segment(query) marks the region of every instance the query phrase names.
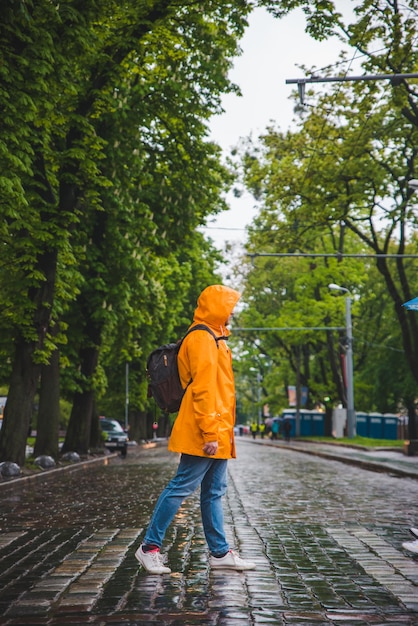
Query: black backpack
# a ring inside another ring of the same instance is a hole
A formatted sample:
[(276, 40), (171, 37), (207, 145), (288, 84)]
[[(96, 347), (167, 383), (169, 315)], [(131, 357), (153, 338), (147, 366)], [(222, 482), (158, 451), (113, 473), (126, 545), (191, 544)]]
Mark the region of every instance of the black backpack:
[(179, 376), (177, 360), (179, 350), (186, 336), (192, 332), (198, 330), (205, 330), (211, 334), (216, 342), (217, 346), (220, 339), (228, 339), (225, 336), (217, 337), (212, 330), (203, 324), (198, 324), (187, 331), (184, 337), (176, 343), (171, 343), (163, 345), (153, 351), (149, 356), (147, 360), (148, 393), (148, 397), (153, 397), (157, 405), (166, 413), (172, 413), (178, 411), (184, 394), (186, 390), (182, 387)]

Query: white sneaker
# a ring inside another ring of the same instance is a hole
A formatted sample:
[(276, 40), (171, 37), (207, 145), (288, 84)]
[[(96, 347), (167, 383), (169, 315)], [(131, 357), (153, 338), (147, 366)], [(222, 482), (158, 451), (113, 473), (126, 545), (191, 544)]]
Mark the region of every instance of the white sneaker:
[(144, 552), (141, 545), (135, 553), (135, 558), (139, 561), (146, 571), (152, 574), (167, 574), (171, 573), (171, 569), (164, 565), (162, 556), (159, 549), (151, 550), (153, 551)]
[(409, 530), (412, 535), (417, 539), (418, 539), (418, 528), (410, 528)]
[(418, 554), (418, 540), (415, 541), (402, 543), (402, 547), (407, 550), (414, 553)]
[(247, 570), (251, 570), (256, 568), (256, 564), (252, 562), (242, 559), (237, 553), (232, 550), (230, 550), (225, 556), (221, 557), (215, 557), (211, 555), (209, 560), (211, 568), (216, 569), (231, 569), (239, 571)]

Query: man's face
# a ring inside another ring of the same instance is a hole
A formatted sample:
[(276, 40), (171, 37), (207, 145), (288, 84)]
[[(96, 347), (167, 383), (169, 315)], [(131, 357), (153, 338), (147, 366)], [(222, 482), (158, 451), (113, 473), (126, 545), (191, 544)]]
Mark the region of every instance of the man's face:
[(232, 322), (233, 316), (235, 314), (231, 313), (225, 323), (225, 326), (231, 325), (229, 324)]

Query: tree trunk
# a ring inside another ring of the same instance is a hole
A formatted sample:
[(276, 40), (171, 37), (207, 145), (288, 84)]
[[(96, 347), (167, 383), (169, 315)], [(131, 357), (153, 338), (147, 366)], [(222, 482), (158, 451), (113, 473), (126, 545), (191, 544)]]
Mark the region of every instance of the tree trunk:
[(408, 436), (410, 440), (414, 439), (418, 439), (417, 424), (417, 404), (412, 400), (409, 402), (407, 402), (408, 418)]
[(169, 437), (171, 432), (172, 426), (169, 415), (163, 413), (160, 417), (158, 421), (159, 426), (158, 433), (160, 437), (164, 437), (168, 438)]
[[(147, 434), (147, 414), (143, 411), (133, 411), (130, 413), (129, 426), (129, 438), (139, 443), (143, 440), (148, 439)], [(154, 418), (152, 415), (151, 428)]]
[(57, 348), (52, 354), (48, 365), (43, 365), (41, 369), (41, 383), (39, 399), (39, 406), (37, 424), (37, 434), (34, 452), (34, 456), (45, 455), (49, 455), (57, 460), (59, 453), (58, 443), (59, 433), (60, 411), (59, 403), (60, 393), (60, 387), (59, 383), (60, 375), (59, 362), (60, 354)]
[(15, 345), (15, 356), (6, 406), (4, 412), (3, 425), (0, 431), (0, 461), (12, 461), (23, 467), (25, 462), (26, 452), (26, 443), (33, 412), (34, 400), (39, 377), (40, 367), (34, 364), (33, 357), (35, 346), (20, 338)]
[(324, 435), (327, 436), (332, 436), (332, 425), (333, 407), (327, 405), (325, 410), (324, 423)]
[(40, 285), (29, 288), (27, 296), (28, 300), (33, 306), (33, 315), (31, 327), (36, 337), (36, 341), (28, 342), (19, 330), (16, 335), (14, 361), (3, 425), (0, 436), (0, 459), (13, 461), (22, 466), (25, 461), (26, 443), (33, 407), (33, 403), (41, 369), (35, 360), (36, 351), (43, 350), (46, 336), (50, 326), (52, 305), (54, 299), (57, 259), (58, 254), (56, 249), (46, 251), (39, 255), (34, 265), (44, 278)]
[(99, 351), (97, 347), (86, 348), (81, 351), (81, 373), (86, 381), (86, 390), (75, 392), (73, 400), (73, 404), (65, 440), (62, 450), (63, 452), (74, 451), (84, 455), (88, 454), (90, 444), (91, 428), (93, 413), (95, 406), (95, 392), (92, 382), (97, 367)]
[[(397, 268), (402, 284), (404, 297), (401, 296), (396, 287), (395, 282), (387, 266), (386, 260), (378, 259), (377, 264), (377, 268), (384, 278), (390, 295), (394, 303), (395, 311), (399, 322), (405, 355), (405, 359), (416, 382), (418, 383), (418, 318), (415, 311), (407, 311), (402, 305), (404, 299), (410, 299), (412, 292), (406, 276), (403, 264), (403, 258), (397, 260)], [(417, 420), (415, 406), (413, 402), (407, 400), (405, 403), (408, 409), (409, 423), (408, 431), (410, 439), (417, 439)]]
[(82, 455), (87, 455), (89, 451), (92, 415), (94, 402), (94, 393), (92, 389), (84, 392), (76, 392), (74, 396), (72, 408), (66, 436), (64, 444), (62, 448), (62, 452), (73, 451), (77, 452)]
[(94, 400), (92, 411), (92, 415), (90, 433), (90, 446), (95, 449), (104, 450), (103, 440), (101, 436), (101, 432), (98, 413), (97, 411), (95, 399)]
[[(329, 363), (331, 368), (332, 374), (332, 379), (337, 390), (338, 396), (343, 406), (346, 406), (346, 394), (345, 390), (344, 381), (342, 374), (341, 348), (339, 348), (340, 352), (340, 365), (338, 362), (335, 355), (336, 354), (336, 350), (331, 330), (326, 332), (326, 333)], [(340, 342), (343, 341), (341, 333), (340, 335)]]

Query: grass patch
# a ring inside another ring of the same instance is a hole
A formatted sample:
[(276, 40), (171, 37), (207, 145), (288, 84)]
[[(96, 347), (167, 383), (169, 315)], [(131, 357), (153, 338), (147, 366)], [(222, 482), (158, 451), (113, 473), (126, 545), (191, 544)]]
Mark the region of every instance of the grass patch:
[(376, 439), (357, 436), (352, 438), (345, 437), (336, 439), (335, 437), (316, 436), (314, 437), (299, 437), (300, 440), (314, 441), (326, 443), (332, 443), (338, 445), (357, 445), (371, 448), (376, 447), (397, 447), (402, 448), (404, 444), (404, 440), (402, 439), (393, 440), (383, 439)]

